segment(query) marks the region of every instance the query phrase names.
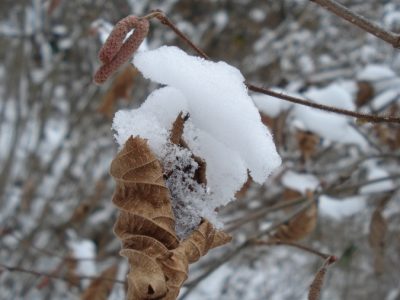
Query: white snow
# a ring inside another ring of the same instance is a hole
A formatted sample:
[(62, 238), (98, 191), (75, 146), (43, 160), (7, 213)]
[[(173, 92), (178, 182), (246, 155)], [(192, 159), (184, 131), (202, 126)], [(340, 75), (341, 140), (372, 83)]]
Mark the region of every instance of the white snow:
[(286, 172), (285, 173), (281, 179), (282, 184), (286, 187), (299, 192), (303, 194), (305, 194), (307, 190), (314, 191), (319, 185), (319, 180), (314, 175), (310, 174), (298, 173), (290, 170)]
[[(360, 194), (378, 193), (392, 190), (396, 187), (395, 186), (392, 179), (389, 179), (385, 180), (373, 183), (363, 186), (360, 190)], [(390, 175), (387, 171), (383, 169), (378, 166), (374, 162), (370, 162), (366, 164), (368, 170), (367, 179), (369, 181), (386, 178)]]
[(323, 215), (339, 221), (344, 218), (352, 216), (363, 210), (366, 206), (365, 201), (366, 201), (363, 196), (359, 196), (349, 197), (345, 199), (339, 199), (324, 195), (319, 197), (319, 210), (322, 216)]
[[(256, 106), (259, 110), (262, 113), (267, 115), (271, 117), (277, 117), (281, 112), (290, 108), (293, 104), (289, 102), (270, 96), (266, 95), (258, 94), (253, 94), (252, 98)], [(277, 88), (272, 88), (271, 90), (275, 92), (283, 92), (283, 91)], [(299, 97), (299, 95), (295, 94), (289, 94), (294, 96)], [(287, 94), (289, 93), (285, 92), (283, 93)]]
[(95, 261), (96, 253), (96, 247), (92, 240), (79, 240), (75, 238), (73, 240), (69, 241), (68, 245), (72, 251), (73, 257), (78, 260), (77, 273), (82, 276), (94, 276), (97, 274), (97, 270)]
[[(247, 91), (242, 74), (235, 68), (223, 62), (211, 62), (198, 57), (190, 56), (178, 48), (164, 46), (158, 49), (136, 53), (133, 63), (145, 77), (167, 86), (154, 91), (140, 108), (135, 110), (118, 112), (114, 118), (113, 127), (116, 132), (117, 142), (122, 146), (129, 137), (138, 135), (149, 140), (149, 145), (161, 161), (169, 161), (176, 156), (183, 155), (182, 159), (194, 169), (198, 165), (187, 153), (170, 144), (168, 140), (170, 130), (173, 122), (181, 111), (189, 114), (189, 118), (185, 125), (184, 139), (193, 153), (206, 161), (207, 166), (206, 170), (207, 184), (206, 189), (198, 187), (193, 190), (195, 197), (188, 195), (190, 191), (182, 180), (182, 174), (176, 174), (176, 180), (168, 182), (169, 187), (175, 191), (178, 198), (184, 202), (189, 219), (203, 217), (210, 218), (216, 221), (214, 209), (233, 200), (235, 192), (240, 189), (247, 178), (247, 169), (255, 182), (263, 183), (269, 175), (281, 162), (269, 131), (262, 123), (259, 113)], [(178, 193), (180, 188), (184, 193)], [(170, 165), (163, 168), (171, 168)]]
[[(296, 119), (302, 123), (304, 129), (311, 131), (328, 140), (346, 144), (356, 144), (364, 148), (367, 144), (363, 137), (350, 125), (351, 120), (349, 118), (336, 114), (326, 112), (309, 107), (297, 105), (294, 110), (294, 115)], [(355, 107), (352, 101), (352, 97), (349, 91), (342, 86), (336, 83), (330, 85), (323, 88), (312, 88), (306, 93), (305, 97), (317, 103), (354, 111)]]
[(372, 101), (371, 103), (371, 107), (376, 110), (383, 108), (395, 99), (397, 99), (399, 96), (399, 91), (391, 89), (389, 89), (376, 96)]
[(369, 64), (371, 65), (368, 65), (362, 70), (357, 74), (357, 78), (360, 80), (372, 81), (391, 78), (396, 76), (395, 72), (386, 65), (373, 64)]

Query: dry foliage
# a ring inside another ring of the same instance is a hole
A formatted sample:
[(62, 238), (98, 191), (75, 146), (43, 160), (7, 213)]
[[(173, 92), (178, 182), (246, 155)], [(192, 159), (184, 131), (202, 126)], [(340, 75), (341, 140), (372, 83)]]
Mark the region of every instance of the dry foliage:
[(117, 184), (113, 201), (120, 211), (114, 230), (116, 235), (122, 240), (122, 255), (128, 258), (131, 269), (128, 275), (128, 286), (127, 299), (175, 299), (179, 293), (180, 288), (187, 277), (188, 264), (196, 261), (211, 249), (229, 241), (230, 237), (222, 231), (216, 231), (208, 221), (204, 220), (199, 226), (186, 240), (180, 241), (175, 232), (175, 221), (171, 206), (171, 199), (163, 177), (163, 171), (160, 163), (150, 150), (145, 139), (131, 137), (112, 162), (110, 171)]
[(316, 151), (320, 140), (320, 138), (316, 135), (311, 132), (298, 130), (296, 134), (297, 143), (301, 153), (302, 159), (304, 161), (308, 161)]
[(371, 101), (375, 95), (374, 87), (373, 86), (371, 82), (365, 81), (360, 81), (358, 82), (357, 83), (357, 88), (356, 103), (357, 107), (360, 107), (365, 105)]
[(313, 232), (317, 224), (317, 214), (318, 210), (316, 202), (313, 202), (307, 209), (297, 215), (285, 224), (279, 226), (277, 230), (273, 236), (273, 238), (281, 241), (292, 242), (298, 241), (303, 239), (307, 236), (312, 232)]
[(113, 279), (115, 279), (116, 275), (118, 269), (116, 265), (112, 265), (112, 266), (103, 271), (98, 278), (94, 279), (86, 289), (83, 293), (81, 297), (82, 300), (89, 300), (93, 299), (100, 300), (107, 300), (109, 295), (111, 292), (114, 284)]

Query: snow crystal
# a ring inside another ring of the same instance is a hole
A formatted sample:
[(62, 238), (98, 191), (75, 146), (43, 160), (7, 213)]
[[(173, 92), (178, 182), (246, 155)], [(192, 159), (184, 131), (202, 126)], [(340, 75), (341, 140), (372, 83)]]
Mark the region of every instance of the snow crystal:
[(315, 176), (311, 174), (307, 174), (297, 173), (293, 171), (286, 171), (281, 180), (282, 184), (286, 187), (299, 192), (303, 194), (305, 194), (307, 190), (309, 190), (314, 191), (319, 185), (319, 181)]
[(331, 218), (339, 221), (343, 218), (352, 216), (363, 210), (366, 207), (365, 202), (365, 198), (362, 196), (357, 196), (351, 197), (344, 199), (339, 199), (331, 197), (324, 195), (319, 198), (319, 209), (321, 214)]
[[(239, 190), (247, 178), (247, 169), (256, 183), (263, 183), (271, 172), (280, 165), (281, 160), (277, 152), (270, 133), (262, 123), (259, 113), (247, 91), (242, 74), (235, 68), (223, 62), (211, 62), (198, 57), (190, 56), (178, 48), (164, 46), (155, 50), (139, 52), (135, 55), (134, 64), (145, 77), (167, 86), (153, 92), (139, 109), (117, 112), (112, 126), (116, 132), (116, 140), (122, 146), (131, 135), (148, 139), (150, 148), (164, 164), (164, 169), (173, 169), (180, 164), (191, 166), (191, 172), (195, 171), (197, 164), (192, 157), (192, 153), (206, 161), (207, 188), (189, 180), (188, 175), (177, 172), (166, 181), (173, 197), (178, 226), (184, 231), (184, 227), (197, 225), (201, 217), (210, 218), (212, 222), (217, 223), (215, 208), (225, 204), (234, 199), (235, 192)], [(190, 116), (185, 125), (183, 137), (191, 150), (181, 149), (169, 142), (168, 137), (173, 122), (181, 111)]]

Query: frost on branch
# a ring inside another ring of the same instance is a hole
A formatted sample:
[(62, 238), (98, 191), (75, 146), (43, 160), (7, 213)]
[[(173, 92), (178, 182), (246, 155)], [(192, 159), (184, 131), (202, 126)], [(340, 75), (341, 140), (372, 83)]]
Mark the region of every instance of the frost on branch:
[[(210, 62), (198, 57), (189, 56), (178, 48), (165, 46), (158, 49), (136, 53), (133, 63), (145, 77), (166, 86), (156, 90), (150, 94), (144, 103), (139, 109), (118, 112), (114, 119), (113, 127), (116, 132), (116, 139), (122, 147), (130, 136), (139, 136), (148, 140), (150, 148), (163, 164), (164, 174), (173, 174), (167, 178), (167, 186), (171, 192), (178, 235), (185, 236), (199, 224), (202, 218), (208, 219), (218, 227), (222, 226), (216, 216), (215, 209), (233, 200), (235, 194), (247, 180), (249, 171), (254, 182), (263, 183), (271, 172), (280, 165), (281, 160), (276, 151), (270, 132), (262, 123), (259, 113), (248, 94), (243, 77), (237, 69), (223, 62)], [(173, 144), (169, 140), (170, 132), (173, 123), (181, 112), (189, 117), (184, 124), (183, 139), (187, 146), (186, 148)], [(192, 177), (198, 166), (193, 156), (201, 158), (206, 164), (206, 185), (195, 182)]]

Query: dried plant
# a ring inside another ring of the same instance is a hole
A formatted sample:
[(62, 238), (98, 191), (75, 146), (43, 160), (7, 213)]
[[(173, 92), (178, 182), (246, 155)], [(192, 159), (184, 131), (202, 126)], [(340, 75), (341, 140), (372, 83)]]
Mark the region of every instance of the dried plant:
[(275, 233), (272, 238), (277, 239), (281, 241), (285, 241), (292, 242), (301, 240), (308, 236), (315, 229), (317, 222), (317, 214), (318, 210), (317, 205), (314, 201), (308, 208), (297, 215), (286, 223), (278, 227)]
[[(98, 84), (105, 82), (120, 66), (126, 62), (139, 47), (142, 42), (147, 35), (149, 27), (149, 23), (147, 19), (134, 16), (128, 16), (117, 23), (112, 32), (106, 41), (99, 53), (99, 58), (103, 65), (98, 70), (94, 76), (94, 81)], [(125, 36), (133, 29), (135, 29), (131, 36), (127, 38), (124, 43)]]
[(321, 289), (323, 285), (328, 266), (335, 262), (338, 259), (334, 256), (329, 256), (326, 260), (321, 268), (317, 273), (314, 278), (313, 282), (311, 283), (308, 296), (308, 300), (316, 300), (320, 299)]
[(127, 257), (131, 268), (128, 278), (128, 299), (175, 299), (179, 293), (180, 288), (187, 277), (188, 264), (196, 261), (211, 249), (230, 241), (230, 237), (222, 231), (216, 231), (208, 221), (204, 220), (191, 234), (187, 239), (180, 241), (175, 232), (175, 221), (172, 209), (170, 194), (165, 184), (161, 164), (152, 153), (145, 140), (138, 137), (131, 137), (112, 162), (110, 173), (115, 178), (117, 185), (113, 199), (113, 203), (121, 210), (114, 228), (115, 234), (122, 240), (122, 248), (121, 255)]

